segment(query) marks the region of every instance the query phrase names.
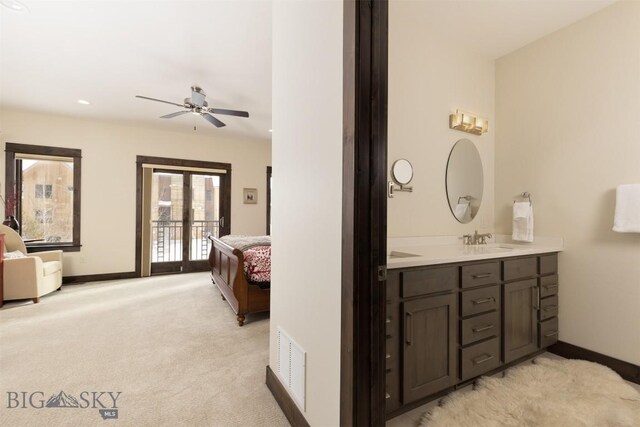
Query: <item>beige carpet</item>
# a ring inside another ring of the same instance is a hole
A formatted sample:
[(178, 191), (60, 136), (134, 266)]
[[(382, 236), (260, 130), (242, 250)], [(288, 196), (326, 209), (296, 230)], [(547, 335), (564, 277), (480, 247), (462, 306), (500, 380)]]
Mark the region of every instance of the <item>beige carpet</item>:
[[(8, 303), (0, 312), (0, 426), (284, 426), (288, 423), (265, 385), (265, 367), (268, 362), (268, 315), (248, 317), (247, 325), (239, 329), (231, 309), (212, 285), (206, 273), (189, 274), (71, 286), (42, 298), (40, 303)], [(6, 408), (22, 402), (21, 397), (7, 392), (35, 392), (32, 406), (42, 406), (42, 401), (61, 391), (65, 394), (57, 402), (68, 407), (35, 409), (30, 405), (27, 397), (26, 408)], [(91, 392), (122, 392), (117, 399), (118, 419), (102, 419), (98, 409), (101, 403), (108, 408), (113, 406), (111, 397), (106, 393), (94, 404)], [(81, 406), (86, 406), (85, 400), (97, 408), (74, 408), (73, 398)]]
[(482, 377), (472, 391), (453, 393), (442, 400), (441, 406), (433, 408), (425, 417), (421, 425), (425, 427), (496, 427), (500, 426), (589, 427), (640, 427), (640, 393), (610, 369), (594, 363), (578, 360), (556, 360), (545, 358), (538, 358), (530, 365), (516, 367), (506, 371), (505, 377)]

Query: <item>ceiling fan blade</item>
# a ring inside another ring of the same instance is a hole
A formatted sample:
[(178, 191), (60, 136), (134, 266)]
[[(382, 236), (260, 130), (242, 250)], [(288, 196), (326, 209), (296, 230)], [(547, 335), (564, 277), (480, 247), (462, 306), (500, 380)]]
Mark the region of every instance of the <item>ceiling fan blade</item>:
[(185, 114), (192, 112), (190, 111), (179, 111), (181, 112), (177, 112), (165, 115), (160, 117), (160, 118), (167, 119), (171, 118)]
[(180, 104), (162, 100), (148, 97), (137, 95), (136, 98), (138, 98), (150, 100), (158, 102), (164, 103), (181, 107), (184, 107), (184, 104)]
[(209, 108), (208, 111), (215, 114), (229, 115), (233, 116), (244, 117), (248, 118), (249, 117), (249, 113), (245, 111), (242, 111), (225, 109)]
[(207, 113), (201, 113), (201, 116), (211, 123), (212, 124), (219, 128), (222, 127), (226, 126), (225, 123), (224, 123), (216, 118)]
[(198, 106), (202, 108), (204, 106), (206, 94), (199, 88), (195, 86), (192, 86), (192, 90), (191, 103)]

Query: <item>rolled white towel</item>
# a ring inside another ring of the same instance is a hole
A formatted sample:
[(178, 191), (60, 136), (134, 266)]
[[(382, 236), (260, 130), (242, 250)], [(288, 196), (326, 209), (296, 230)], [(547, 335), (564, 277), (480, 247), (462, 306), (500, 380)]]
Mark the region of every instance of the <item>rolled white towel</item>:
[(616, 194), (616, 206), (615, 211), (613, 231), (623, 233), (640, 233), (640, 184), (625, 184), (617, 187)]

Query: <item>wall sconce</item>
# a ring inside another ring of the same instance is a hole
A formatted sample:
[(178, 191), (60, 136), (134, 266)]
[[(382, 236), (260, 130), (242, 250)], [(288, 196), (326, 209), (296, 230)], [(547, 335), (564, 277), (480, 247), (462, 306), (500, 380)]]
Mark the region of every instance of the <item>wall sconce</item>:
[(456, 113), (449, 116), (449, 128), (477, 135), (481, 135), (488, 131), (488, 120), (484, 118), (476, 116), (472, 114), (458, 110), (456, 110)]

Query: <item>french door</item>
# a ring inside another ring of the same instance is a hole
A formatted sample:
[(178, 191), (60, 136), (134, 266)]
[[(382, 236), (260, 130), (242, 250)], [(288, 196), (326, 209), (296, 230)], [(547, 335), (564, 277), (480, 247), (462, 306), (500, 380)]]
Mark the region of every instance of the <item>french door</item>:
[(227, 211), (225, 204), (229, 199), (225, 193), (230, 188), (226, 184), (227, 174), (221, 173), (154, 168), (151, 179), (150, 228), (151, 250), (151, 274), (204, 271), (209, 269), (208, 258), (211, 247), (209, 235), (217, 237), (230, 233), (230, 220), (224, 216)]

